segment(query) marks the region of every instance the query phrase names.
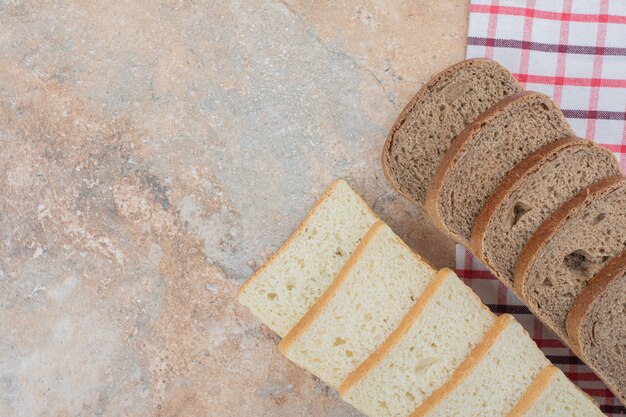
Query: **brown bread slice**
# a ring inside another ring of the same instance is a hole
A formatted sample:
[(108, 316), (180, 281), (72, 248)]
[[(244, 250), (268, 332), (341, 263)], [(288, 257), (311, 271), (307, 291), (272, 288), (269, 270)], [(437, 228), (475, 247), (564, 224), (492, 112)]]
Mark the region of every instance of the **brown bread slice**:
[(382, 153), (382, 162), (383, 170), (388, 180), (397, 191), (409, 199), (419, 204), (424, 204), (427, 187), (440, 161), (451, 142), (461, 131), (481, 113), (508, 95), (521, 91), (521, 88), (513, 76), (497, 62), (484, 59), (471, 59), (457, 64), (448, 68), (433, 78), (411, 99), (394, 124), (389, 134)]
[(612, 258), (626, 249), (626, 178), (619, 176), (605, 179), (585, 189), (554, 212), (539, 228), (522, 251), (516, 268), (515, 279), (515, 289), (533, 311), (565, 341), (567, 340), (566, 319), (575, 299), (582, 291), (592, 277)]
[(590, 141), (567, 138), (546, 145), (524, 160), (509, 173), (488, 200), (477, 219), (472, 235), (472, 248), (478, 257), (505, 283), (512, 284), (516, 264), (522, 249), (542, 222), (554, 211), (584, 188), (604, 178), (621, 174), (621, 169), (617, 160), (611, 152)]
[(567, 323), (567, 329), (571, 345), (578, 355), (583, 357), (619, 399), (626, 405), (626, 250), (618, 256), (607, 263), (602, 270), (597, 273), (577, 298), (568, 316)]
[(560, 111), (546, 95), (533, 92), (522, 92), (506, 98), (481, 115), (464, 130), (452, 144), (439, 165), (427, 192), (426, 208), (434, 223), (456, 240), (468, 246), (473, 226), (480, 211), (489, 197), (512, 168), (536, 150), (548, 143), (574, 135)]

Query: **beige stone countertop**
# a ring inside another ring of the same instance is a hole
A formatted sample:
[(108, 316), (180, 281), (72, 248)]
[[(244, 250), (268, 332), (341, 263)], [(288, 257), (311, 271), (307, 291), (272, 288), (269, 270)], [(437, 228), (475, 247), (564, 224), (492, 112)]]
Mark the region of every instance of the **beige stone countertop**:
[(279, 355), (276, 337), (234, 301), (237, 289), (289, 236), (319, 195), (337, 176), (346, 179), (399, 235), (439, 266), (453, 264), (454, 247), (425, 223), (424, 215), (390, 189), (382, 174), (378, 157), (389, 128), (407, 101), (432, 74), (464, 58), (468, 7), (467, 0), (366, 1), (157, 1), (106, 1), (1, 2), (0, 12), (0, 416), (355, 416), (359, 413), (339, 400), (335, 392)]

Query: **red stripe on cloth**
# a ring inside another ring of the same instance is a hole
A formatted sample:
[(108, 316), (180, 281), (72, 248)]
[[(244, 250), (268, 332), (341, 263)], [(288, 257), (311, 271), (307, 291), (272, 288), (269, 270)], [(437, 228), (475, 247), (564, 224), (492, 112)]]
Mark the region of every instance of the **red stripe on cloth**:
[(604, 147), (612, 151), (612, 152), (624, 154), (626, 155), (626, 122), (623, 135), (622, 144), (600, 144)]
[[(472, 280), (476, 278), (474, 271), (476, 272), (473, 268), (473, 255), (466, 248), (462, 247), (463, 253), (463, 269), (456, 269), (457, 275), (465, 281), (470, 287), (472, 284)], [(463, 273), (460, 271), (465, 271), (468, 273)]]
[[(563, 347), (562, 343), (558, 340), (546, 339), (543, 333), (544, 327), (540, 320), (535, 316), (533, 318), (533, 332), (532, 336), (533, 340), (537, 343), (540, 348), (542, 344), (550, 342), (556, 342), (559, 344), (556, 346), (549, 346), (549, 347), (557, 347), (561, 348)], [(548, 346), (543, 346), (544, 347), (548, 347)]]
[[(560, 348), (565, 349), (565, 347), (561, 341), (556, 339), (551, 339), (538, 338), (534, 339), (539, 348)], [(535, 319), (535, 322), (539, 323), (539, 324), (543, 329), (543, 327), (539, 321)], [(541, 334), (539, 333), (535, 333), (535, 337), (537, 337), (537, 334)]]
[(626, 24), (626, 16), (610, 15), (607, 13), (599, 14), (569, 13), (555, 12), (540, 10), (530, 10), (524, 7), (489, 5), (470, 4), (470, 12), (480, 13), (498, 14), (520, 16), (531, 16), (538, 19), (555, 20), (565, 20), (573, 22), (604, 23), (609, 23)]
[(572, 371), (567, 371), (569, 372), (565, 372), (565, 373), (568, 377), (569, 378), (576, 381), (600, 381), (600, 380), (593, 372), (589, 371), (590, 372)]
[[(487, 37), (490, 39), (494, 39), (496, 34), (497, 22), (497, 14), (490, 14), (488, 22)], [(494, 54), (494, 44), (487, 43), (485, 50), (485, 57), (493, 60)], [(492, 7), (498, 7), (499, 3), (499, 0), (492, 0)]]
[[(596, 46), (603, 49), (606, 43), (606, 38), (607, 26), (606, 22), (600, 22), (598, 28)], [(596, 111), (598, 107), (599, 97), (600, 92), (598, 86), (592, 86), (589, 101), (589, 110)], [(594, 59), (593, 70), (593, 79), (602, 79), (602, 69), (603, 59), (602, 55), (596, 55)], [(586, 137), (595, 139), (596, 119), (589, 119), (587, 124)], [(600, 7), (600, 12), (603, 14), (608, 13), (609, 6), (608, 4), (608, 0), (601, 0)]]
[(626, 79), (589, 78), (581, 77), (562, 77), (527, 74), (519, 74), (513, 74), (517, 78), (519, 82), (530, 83), (553, 85), (562, 84), (560, 85), (583, 86), (605, 87), (620, 88), (626, 88)]
[(457, 275), (465, 279), (475, 279), (496, 280), (496, 278), (489, 271), (481, 270), (477, 270), (471, 269), (471, 263), (469, 266), (466, 261), (465, 269), (456, 269)]
[(504, 284), (500, 283), (498, 286), (498, 303), (501, 304), (506, 304), (507, 302), (507, 295), (508, 291), (506, 286)]
[[(532, 40), (532, 33), (533, 13), (525, 15), (522, 39), (524, 45)], [(521, 51), (520, 64), (519, 69), (519, 73), (523, 74), (527, 74), (529, 67), (530, 50), (528, 47), (524, 47)], [(534, 11), (535, 4), (535, 0), (527, 0), (527, 10), (531, 10)], [(519, 81), (524, 88), (526, 83), (526, 82)]]
[(473, 270), (473, 258), (471, 252), (466, 249), (464, 249), (464, 253), (465, 253), (464, 257), (465, 265), (466, 270)]
[[(565, 77), (565, 66), (567, 55), (560, 48), (557, 53), (557, 65), (556, 69), (557, 77)], [(560, 30), (559, 45), (567, 45), (569, 34), (569, 20), (561, 20)], [(561, 103), (563, 89), (563, 85), (557, 85), (554, 89), (554, 93), (553, 98), (556, 104), (560, 107)], [(572, 7), (572, 0), (564, 0), (563, 7), (563, 13), (570, 14)]]

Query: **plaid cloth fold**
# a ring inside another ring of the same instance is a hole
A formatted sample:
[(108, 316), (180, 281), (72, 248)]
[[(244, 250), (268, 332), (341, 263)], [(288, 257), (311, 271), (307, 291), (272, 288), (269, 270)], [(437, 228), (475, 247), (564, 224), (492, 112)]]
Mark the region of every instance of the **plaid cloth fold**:
[[(510, 70), (525, 88), (549, 95), (562, 110), (577, 135), (591, 139), (603, 145), (616, 154), (624, 170), (626, 170), (626, 0), (561, 0), (471, 0), (467, 47), (467, 58), (484, 57), (496, 60)], [(562, 369), (568, 377), (598, 401), (603, 412), (610, 416), (626, 415), (626, 410), (598, 378), (537, 319), (528, 310), (506, 287), (494, 278), (466, 249), (457, 244), (456, 255), (457, 272), (496, 313), (511, 313), (521, 322), (551, 361)]]

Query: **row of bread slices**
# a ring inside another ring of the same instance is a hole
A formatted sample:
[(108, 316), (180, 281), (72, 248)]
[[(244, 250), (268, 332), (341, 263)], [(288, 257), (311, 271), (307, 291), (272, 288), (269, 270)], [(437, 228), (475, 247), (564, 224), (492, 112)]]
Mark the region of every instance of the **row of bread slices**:
[(474, 293), (451, 270), (436, 271), (416, 254), (376, 216), (345, 182), (337, 181), (326, 192), (291, 238), (240, 290), (239, 300), (261, 320), (283, 338), (278, 348), (290, 359), (339, 391), (342, 398), (369, 416), (599, 416), (603, 415), (593, 402), (548, 361), (518, 322), (507, 314), (496, 318)]
[[(623, 268), (626, 248), (626, 182), (616, 157), (596, 143), (576, 137), (560, 111), (546, 95), (522, 90), (511, 74), (494, 61), (480, 59), (462, 62), (442, 72), (421, 89), (402, 113), (390, 133), (383, 152), (384, 171), (391, 184), (402, 194), (426, 209), (434, 223), (456, 240), (468, 247), (529, 306), (531, 310), (595, 370), (622, 402), (626, 402), (626, 278), (618, 273), (609, 280), (600, 270), (614, 258), (613, 270)], [(614, 291), (612, 298), (606, 294), (609, 287)]]

